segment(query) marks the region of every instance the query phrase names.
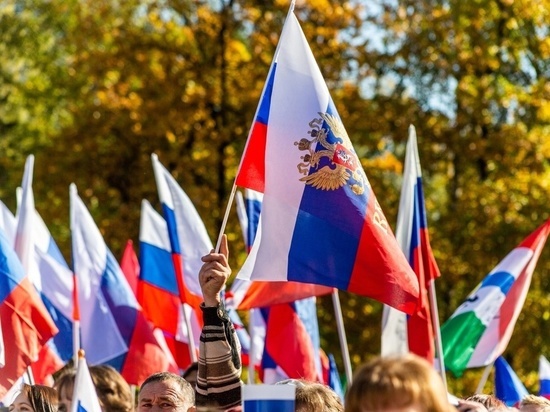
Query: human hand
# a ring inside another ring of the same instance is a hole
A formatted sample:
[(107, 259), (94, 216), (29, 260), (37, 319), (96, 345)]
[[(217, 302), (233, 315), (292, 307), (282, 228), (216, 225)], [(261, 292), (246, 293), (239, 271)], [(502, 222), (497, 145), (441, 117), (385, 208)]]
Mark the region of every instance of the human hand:
[(231, 269), (228, 263), (228, 257), (229, 253), (228, 249), (227, 236), (223, 234), (219, 254), (212, 251), (209, 254), (202, 257), (203, 265), (199, 273), (199, 281), (203, 295), (205, 307), (217, 307), (221, 300), (220, 293), (231, 273)]

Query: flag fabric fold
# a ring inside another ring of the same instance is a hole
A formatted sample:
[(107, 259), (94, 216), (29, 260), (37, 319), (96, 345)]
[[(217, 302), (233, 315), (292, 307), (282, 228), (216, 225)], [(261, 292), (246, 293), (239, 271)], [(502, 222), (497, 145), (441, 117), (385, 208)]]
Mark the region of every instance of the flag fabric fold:
[(430, 282), (441, 275), (431, 249), (429, 238), (422, 182), (422, 176), (415, 129), (410, 125), (406, 153), (396, 231), (396, 238), (402, 250), (418, 278), (420, 290), (420, 294), (418, 306), (415, 312), (407, 318), (405, 314), (385, 305), (384, 310), (384, 323), (382, 335), (382, 355), (405, 352), (409, 351), (423, 357), (433, 364), (435, 353), (434, 332), (428, 294)]
[(107, 363), (115, 367), (130, 384), (139, 384), (152, 373), (171, 369), (169, 362), (159, 344), (115, 258), (105, 243), (100, 232), (87, 209), (77, 193), (76, 186), (71, 185), (71, 226), (74, 268), (78, 283), (82, 340), (82, 345), (91, 363)]
[(516, 321), (523, 306), (529, 287), (533, 272), (550, 231), (550, 219), (533, 232), (519, 245), (508, 254), (486, 277), (453, 314), (449, 320), (443, 324), (441, 331), (444, 357), (446, 367), (459, 377), (465, 368), (485, 366), (495, 361), (504, 351), (510, 339)]
[(550, 362), (542, 354), (539, 359), (539, 396), (542, 396), (550, 400)]
[(250, 253), (237, 277), (248, 280), (292, 281), (317, 284), (337, 288), (373, 298), (410, 313), (415, 309), (418, 298), (418, 281), (399, 247), (378, 203), (331, 99), (326, 85), (295, 15), (290, 13), (283, 28), (279, 44), (243, 156), (236, 180), (238, 186), (262, 192), (264, 196), (258, 232)]
[(527, 390), (516, 374), (506, 360), (500, 355), (495, 362), (495, 396), (502, 401), (509, 407), (517, 407), (523, 398), (529, 394)]

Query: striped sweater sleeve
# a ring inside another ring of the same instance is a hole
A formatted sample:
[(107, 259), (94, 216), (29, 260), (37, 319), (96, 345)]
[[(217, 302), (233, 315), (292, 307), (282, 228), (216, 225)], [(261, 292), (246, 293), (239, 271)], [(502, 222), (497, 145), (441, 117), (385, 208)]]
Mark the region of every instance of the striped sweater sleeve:
[(196, 405), (198, 409), (205, 406), (212, 406), (221, 411), (241, 405), (241, 359), (240, 354), (241, 348), (235, 330), (222, 304), (217, 307), (205, 307), (203, 302), (201, 306), (204, 323), (200, 339), (197, 382), (196, 387)]

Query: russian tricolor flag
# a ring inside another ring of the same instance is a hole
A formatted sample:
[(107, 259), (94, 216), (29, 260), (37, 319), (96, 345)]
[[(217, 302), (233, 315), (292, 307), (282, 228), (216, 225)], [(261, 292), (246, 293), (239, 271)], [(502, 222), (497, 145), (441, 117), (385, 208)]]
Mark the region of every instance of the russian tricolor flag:
[(25, 372), (27, 367), (38, 358), (38, 354), (43, 345), (53, 336), (57, 333), (57, 329), (30, 280), (25, 273), (22, 265), (2, 231), (0, 231), (0, 324), (2, 328), (6, 358), (6, 362), (0, 373), (0, 400), (6, 393)]
[(409, 313), (414, 311), (418, 298), (418, 281), (399, 247), (379, 205), (335, 108), (326, 85), (295, 15), (291, 11), (284, 25), (276, 55), (269, 75), (236, 179), (237, 185), (264, 193), (259, 230), (248, 258), (237, 277), (244, 279), (313, 283), (345, 290), (376, 299)]
[(159, 161), (157, 156), (153, 153), (152, 160), (156, 183), (164, 217), (167, 225), (173, 262), (181, 301), (187, 303), (198, 311), (202, 298), (202, 293), (198, 279), (198, 274), (203, 263), (201, 259), (213, 249), (212, 244), (203, 222), (190, 199), (172, 176)]
[(550, 363), (542, 354), (539, 359), (539, 396), (542, 396), (550, 400)]
[(242, 394), (243, 412), (295, 412), (295, 397), (296, 387), (291, 384), (286, 385), (242, 385)]
[[(138, 285), (138, 299), (148, 319), (158, 328), (164, 331), (178, 365), (182, 369), (187, 368), (191, 362), (188, 345), (189, 337), (183, 316), (183, 309), (179, 298), (179, 294), (173, 262), (171, 256), (171, 250), (167, 224), (161, 215), (157, 213), (148, 201), (143, 199), (141, 213), (139, 258), (141, 267)], [(184, 304), (185, 309), (192, 325), (192, 334), (196, 347), (198, 348), (202, 322), (200, 318), (191, 306)]]
[(82, 345), (91, 363), (107, 363), (115, 367), (130, 384), (139, 384), (152, 373), (171, 369), (169, 362), (160, 346), (115, 258), (105, 243), (100, 232), (77, 192), (74, 183), (71, 187), (71, 225), (74, 267), (77, 278), (81, 320)]
[(387, 306), (384, 307), (384, 317), (382, 337), (382, 356), (410, 351), (433, 363), (435, 354), (434, 335), (428, 292), (431, 282), (441, 275), (431, 249), (428, 232), (420, 163), (415, 129), (410, 125), (407, 145), (396, 231), (396, 238), (402, 250), (418, 278), (420, 289), (420, 297), (417, 309), (413, 314), (407, 317), (405, 314)]
[(59, 370), (72, 355), (72, 324), (70, 317), (72, 310), (72, 304), (69, 297), (72, 291), (72, 274), (43, 221), (35, 209), (32, 185), (33, 176), (34, 156), (30, 155), (26, 161), (16, 221), (14, 247), (26, 273), (39, 293), (58, 330), (56, 337), (41, 348), (37, 361), (32, 364), (33, 376), (36, 383), (45, 383), (48, 376)]

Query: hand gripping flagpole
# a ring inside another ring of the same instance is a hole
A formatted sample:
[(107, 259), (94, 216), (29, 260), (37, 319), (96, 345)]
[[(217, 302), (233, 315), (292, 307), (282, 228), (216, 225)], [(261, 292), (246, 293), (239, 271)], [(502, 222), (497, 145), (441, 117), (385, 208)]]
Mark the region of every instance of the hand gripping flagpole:
[[(215, 248), (215, 252), (219, 254), (220, 246), (221, 248), (222, 237), (225, 232), (229, 215), (234, 199), (236, 191), (236, 177), (235, 179), (229, 197), (219, 233)], [(266, 84), (270, 78), (278, 55), (281, 42), (279, 39), (274, 55), (266, 80)], [(250, 139), (253, 128), (253, 124), (259, 112), (260, 108), (260, 104), (258, 104), (255, 114), (253, 118), (253, 123), (249, 129), (249, 133), (247, 139), (247, 146)], [(292, 0), (290, 5), (289, 10), (285, 19), (285, 25), (288, 18), (294, 10), (296, 0)], [(261, 102), (264, 96), (266, 87), (264, 87), (259, 101)], [(241, 157), (241, 162), (238, 169), (239, 171), (242, 166), (242, 160), (244, 156)], [(245, 145), (244, 154), (246, 151), (246, 147)]]

